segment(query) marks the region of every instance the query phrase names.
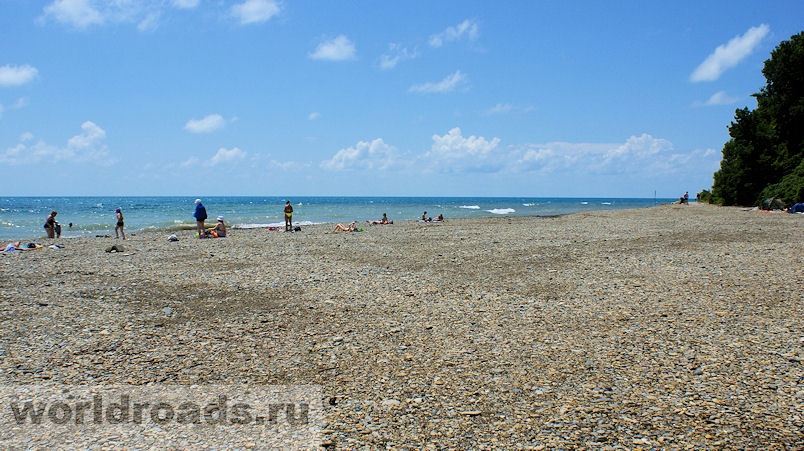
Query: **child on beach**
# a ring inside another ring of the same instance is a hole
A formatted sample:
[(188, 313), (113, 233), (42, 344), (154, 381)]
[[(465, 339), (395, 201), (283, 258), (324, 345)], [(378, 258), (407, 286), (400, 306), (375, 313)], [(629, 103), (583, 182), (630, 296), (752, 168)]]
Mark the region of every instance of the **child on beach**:
[(291, 205), (289, 200), (288, 199), (284, 208), (285, 224), (285, 231), (292, 231), (292, 218), (293, 208)]
[(124, 220), (121, 208), (117, 208), (115, 211), (116, 215), (116, 224), (115, 229), (116, 239), (119, 238), (118, 231), (119, 229), (119, 233), (122, 234), (122, 239), (125, 240), (124, 227)]

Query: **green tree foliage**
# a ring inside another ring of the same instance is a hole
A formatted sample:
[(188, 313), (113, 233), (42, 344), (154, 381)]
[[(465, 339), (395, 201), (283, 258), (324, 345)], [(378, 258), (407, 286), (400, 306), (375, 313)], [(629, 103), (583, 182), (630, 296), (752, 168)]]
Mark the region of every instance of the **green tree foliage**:
[(713, 201), (727, 205), (758, 205), (764, 198), (779, 197), (788, 203), (804, 202), (804, 31), (778, 45), (764, 65), (763, 71), (767, 84), (755, 95), (758, 105), (755, 110), (741, 109), (736, 110), (734, 119), (729, 128), (730, 139), (724, 146), (721, 167), (714, 175), (714, 183), (711, 195)]

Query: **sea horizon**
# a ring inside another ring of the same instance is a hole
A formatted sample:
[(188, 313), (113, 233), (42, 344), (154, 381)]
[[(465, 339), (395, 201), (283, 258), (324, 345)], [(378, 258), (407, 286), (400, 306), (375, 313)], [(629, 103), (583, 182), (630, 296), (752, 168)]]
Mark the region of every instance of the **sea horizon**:
[[(432, 196), (201, 196), (211, 222), (221, 215), (230, 228), (262, 228), (283, 224), (283, 205), (289, 199), (294, 208), (294, 225), (304, 226), (313, 224), (376, 220), (386, 213), (391, 220), (416, 220), (427, 210), (427, 217), (463, 218), (513, 216), (551, 216), (588, 211), (649, 207), (678, 200), (669, 198), (570, 197)], [(169, 232), (195, 228), (193, 213), (195, 196), (161, 196), (12, 196), (0, 197), (0, 240), (35, 239), (44, 236), (43, 223), (52, 209), (58, 212), (57, 220), (62, 226), (62, 237), (67, 238), (97, 235), (114, 234), (115, 208), (121, 208), (125, 218), (126, 232), (155, 231)]]

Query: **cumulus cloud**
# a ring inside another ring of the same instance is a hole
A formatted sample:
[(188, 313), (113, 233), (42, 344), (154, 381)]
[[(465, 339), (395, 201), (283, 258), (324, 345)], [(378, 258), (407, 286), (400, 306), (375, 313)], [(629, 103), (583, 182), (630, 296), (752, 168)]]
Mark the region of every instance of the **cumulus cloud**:
[(490, 140), (472, 135), (468, 137), (464, 137), (460, 128), (455, 127), (442, 136), (436, 134), (432, 136), (433, 142), (430, 151), (426, 152), (416, 164), (423, 166), (425, 170), (454, 173), (461, 172), (496, 172), (502, 169), (507, 162), (507, 154), (499, 148), (500, 139), (495, 137)]
[(398, 44), (393, 43), (389, 45), (387, 52), (380, 56), (379, 63), (379, 67), (384, 70), (392, 69), (401, 61), (417, 58), (418, 54), (415, 50), (411, 50)]
[(321, 43), (317, 46), (316, 50), (309, 55), (310, 58), (320, 60), (338, 61), (351, 60), (356, 58), (356, 52), (354, 43), (349, 40), (345, 35), (340, 35), (335, 38)]
[(246, 157), (246, 152), (236, 147), (232, 148), (233, 149), (220, 148), (216, 153), (206, 164), (208, 166), (215, 166), (220, 164), (231, 163), (239, 161)]
[(0, 66), (0, 86), (4, 87), (19, 86), (27, 83), (36, 78), (38, 74), (38, 70), (34, 67), (27, 65), (18, 66), (14, 65), (6, 65), (4, 66)]
[(231, 14), (242, 24), (260, 23), (265, 22), (279, 13), (280, 9), (278, 3), (272, 0), (249, 0), (231, 7)]
[(201, 119), (191, 119), (185, 124), (184, 129), (192, 133), (209, 133), (224, 128), (226, 124), (226, 122), (222, 116), (218, 114), (211, 114)]
[(339, 150), (331, 159), (322, 162), (321, 167), (331, 170), (383, 170), (388, 169), (399, 163), (396, 148), (385, 143), (380, 137), (370, 142), (360, 141), (354, 146)]
[(409, 88), (409, 92), (424, 93), (446, 93), (455, 90), (457, 87), (466, 82), (467, 77), (458, 70), (457, 71), (438, 82), (429, 82), (417, 85), (414, 85)]
[(102, 128), (90, 121), (86, 121), (81, 126), (82, 131), (78, 135), (71, 137), (63, 147), (50, 145), (42, 140), (35, 141), (35, 137), (27, 132), (20, 136), (19, 143), (15, 146), (7, 149), (0, 154), (0, 162), (8, 164), (30, 164), (54, 162), (75, 162), (79, 163), (90, 162), (95, 164), (106, 165), (112, 164), (114, 161), (108, 158), (109, 153), (104, 141), (107, 135)]
[(471, 20), (467, 19), (455, 26), (450, 26), (440, 33), (432, 35), (429, 40), (430, 47), (440, 47), (446, 43), (466, 39), (470, 41), (473, 41), (477, 39), (479, 33), (477, 23)]
[(712, 81), (717, 80), (725, 71), (735, 66), (746, 57), (752, 53), (770, 31), (769, 26), (764, 23), (759, 26), (750, 28), (745, 34), (732, 38), (727, 44), (718, 46), (713, 53), (708, 56), (693, 72), (690, 77), (691, 82)]
[(735, 97), (730, 96), (724, 91), (719, 91), (714, 94), (707, 100), (704, 102), (695, 102), (693, 106), (715, 106), (730, 105), (735, 103), (738, 99)]

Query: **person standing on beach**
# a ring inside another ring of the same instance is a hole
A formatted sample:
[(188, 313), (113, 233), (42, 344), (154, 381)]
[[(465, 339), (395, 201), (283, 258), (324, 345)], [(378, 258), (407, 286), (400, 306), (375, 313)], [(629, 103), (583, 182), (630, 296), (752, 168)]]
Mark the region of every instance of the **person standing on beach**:
[(285, 222), (285, 231), (292, 231), (292, 218), (293, 208), (291, 205), (289, 200), (288, 199), (284, 208)]
[(119, 233), (122, 234), (122, 239), (125, 240), (124, 227), (124, 219), (121, 208), (118, 207), (115, 211), (116, 215), (116, 223), (115, 230), (116, 238), (119, 238), (118, 231), (119, 229)]
[(207, 213), (205, 208), (202, 203), (201, 199), (196, 199), (195, 202), (196, 206), (194, 214), (197, 224), (197, 230), (199, 238), (203, 238), (205, 230), (204, 227), (204, 222), (207, 218)]
[(44, 226), (48, 238), (60, 238), (61, 231), (61, 227), (59, 223), (54, 220), (57, 214), (57, 211), (52, 211), (50, 215), (46, 219)]

